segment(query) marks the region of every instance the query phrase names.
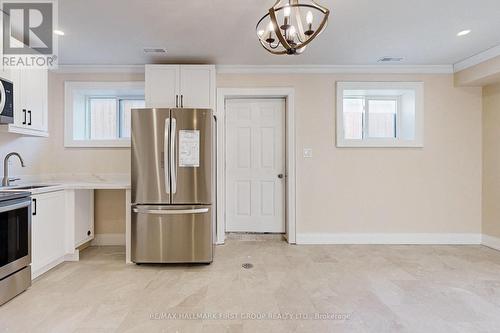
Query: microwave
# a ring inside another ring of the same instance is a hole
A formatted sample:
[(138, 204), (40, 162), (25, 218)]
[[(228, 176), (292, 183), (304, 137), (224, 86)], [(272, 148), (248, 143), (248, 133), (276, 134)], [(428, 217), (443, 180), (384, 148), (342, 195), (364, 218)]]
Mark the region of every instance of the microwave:
[(1, 78), (0, 79), (0, 124), (6, 124), (13, 123), (14, 119), (14, 105), (13, 88), (13, 84), (11, 81)]

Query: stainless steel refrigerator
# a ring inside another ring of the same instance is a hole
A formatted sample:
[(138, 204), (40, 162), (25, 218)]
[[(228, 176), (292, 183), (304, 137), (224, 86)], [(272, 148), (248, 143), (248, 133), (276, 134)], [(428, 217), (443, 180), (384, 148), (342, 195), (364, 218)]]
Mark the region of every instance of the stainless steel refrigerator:
[(213, 261), (213, 230), (214, 166), (214, 120), (212, 110), (206, 109), (132, 109), (132, 186), (131, 253), (132, 261), (136, 263), (209, 263)]

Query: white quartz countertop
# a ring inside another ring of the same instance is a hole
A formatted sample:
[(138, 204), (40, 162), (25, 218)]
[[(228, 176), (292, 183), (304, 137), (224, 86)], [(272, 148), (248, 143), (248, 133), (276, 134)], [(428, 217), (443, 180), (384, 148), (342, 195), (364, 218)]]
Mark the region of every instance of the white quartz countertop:
[[(55, 181), (25, 182), (2, 188), (0, 190), (19, 191), (28, 191), (34, 194), (38, 194), (57, 191), (59, 190), (76, 189), (86, 189), (90, 190), (103, 189), (130, 189), (130, 183), (126, 181), (109, 180), (107, 181), (78, 181), (64, 180), (62, 181)], [(32, 188), (26, 188), (28, 187), (34, 187)]]

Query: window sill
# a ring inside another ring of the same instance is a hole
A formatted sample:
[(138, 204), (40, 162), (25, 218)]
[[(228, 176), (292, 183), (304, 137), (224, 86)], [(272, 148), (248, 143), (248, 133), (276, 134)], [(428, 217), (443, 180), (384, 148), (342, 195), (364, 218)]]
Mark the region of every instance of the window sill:
[(396, 141), (378, 140), (342, 140), (337, 143), (337, 147), (340, 148), (424, 148), (423, 142), (413, 140), (409, 141), (401, 140)]
[(64, 146), (66, 148), (131, 148), (131, 139), (125, 139), (123, 140), (91, 140), (93, 141), (87, 140), (73, 140), (65, 141)]

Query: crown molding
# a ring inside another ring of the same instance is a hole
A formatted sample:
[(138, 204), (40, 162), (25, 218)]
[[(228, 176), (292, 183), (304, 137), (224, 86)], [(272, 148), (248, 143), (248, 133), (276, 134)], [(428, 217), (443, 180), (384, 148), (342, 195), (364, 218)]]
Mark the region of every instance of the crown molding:
[(453, 65), (361, 65), (218, 65), (216, 68), (218, 74), (453, 74)]
[(479, 53), (472, 56), (454, 64), (453, 66), (454, 72), (458, 72), (476, 65), (496, 57), (500, 55), (500, 45), (498, 45)]
[[(351, 65), (217, 65), (216, 68), (217, 73), (224, 74), (453, 74), (453, 65)], [(139, 74), (144, 73), (145, 65), (59, 65), (57, 69), (51, 70), (56, 73), (73, 74), (84, 73), (112, 73)]]
[(113, 73), (122, 74), (139, 74), (144, 73), (145, 69), (145, 65), (59, 65), (58, 68), (51, 70), (52, 72), (64, 74), (83, 74), (87, 73), (102, 74), (109, 74)]

